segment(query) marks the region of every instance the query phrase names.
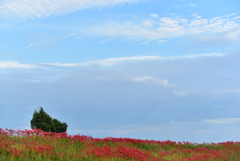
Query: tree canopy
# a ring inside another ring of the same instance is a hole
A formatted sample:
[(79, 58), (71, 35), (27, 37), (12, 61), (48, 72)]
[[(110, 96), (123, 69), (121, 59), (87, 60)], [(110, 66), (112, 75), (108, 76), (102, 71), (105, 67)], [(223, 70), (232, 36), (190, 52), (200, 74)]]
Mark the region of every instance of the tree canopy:
[(33, 129), (37, 128), (42, 130), (46, 132), (55, 132), (59, 133), (66, 132), (67, 130), (68, 125), (67, 124), (63, 122), (63, 123), (56, 119), (51, 117), (51, 116), (44, 111), (42, 107), (40, 107), (39, 111), (34, 111), (32, 120), (31, 121), (31, 128)]

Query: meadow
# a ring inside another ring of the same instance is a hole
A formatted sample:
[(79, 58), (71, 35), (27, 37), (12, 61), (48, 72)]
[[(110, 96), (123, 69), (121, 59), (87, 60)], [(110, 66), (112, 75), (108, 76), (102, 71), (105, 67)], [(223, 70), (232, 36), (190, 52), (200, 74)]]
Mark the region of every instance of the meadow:
[(126, 138), (115, 138), (111, 137), (101, 138), (94, 138), (90, 136), (80, 135), (69, 135), (66, 133), (57, 133), (45, 132), (39, 129), (27, 130), (0, 129), (0, 160), (3, 161), (74, 161), (170, 161), (168, 160), (177, 161), (236, 161), (240, 160), (240, 142), (208, 143), (199, 144), (187, 142), (164, 141), (146, 140)]

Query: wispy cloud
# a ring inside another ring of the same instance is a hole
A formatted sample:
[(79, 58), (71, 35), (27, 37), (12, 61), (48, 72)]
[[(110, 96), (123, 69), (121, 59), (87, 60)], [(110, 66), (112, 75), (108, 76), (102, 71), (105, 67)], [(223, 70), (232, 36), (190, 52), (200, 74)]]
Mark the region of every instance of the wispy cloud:
[(158, 15), (156, 14), (150, 14), (151, 17), (158, 18)]
[(191, 59), (201, 57), (211, 57), (215, 56), (220, 57), (225, 55), (226, 54), (218, 53), (211, 53), (207, 54), (192, 55), (172, 56), (168, 57), (154, 56), (144, 56), (132, 57), (112, 58), (98, 60), (85, 62), (86, 63), (48, 63), (28, 64), (22, 64), (18, 62), (14, 61), (4, 61), (0, 62), (0, 68), (27, 68), (44, 66), (48, 66), (67, 67), (88, 66), (94, 65), (105, 66), (111, 66), (116, 65), (121, 63), (130, 62), (142, 61), (159, 60), (166, 60), (185, 59)]
[(0, 15), (2, 16), (9, 17), (30, 18), (36, 18), (45, 17), (51, 15), (59, 15), (68, 13), (87, 8), (95, 7), (110, 6), (111, 6), (124, 3), (133, 3), (141, 0), (80, 0), (82, 1), (76, 0), (33, 0), (35, 1), (29, 0), (15, 0), (7, 1), (9, 0), (4, 0), (0, 2)]
[(142, 25), (145, 26), (153, 26), (152, 22), (148, 20), (146, 20), (142, 22)]
[(164, 79), (159, 79), (152, 77), (147, 76), (144, 76), (140, 77), (134, 77), (130, 79), (131, 81), (140, 82), (152, 84), (162, 85), (165, 86), (169, 86), (169, 81), (166, 79), (162, 80)]
[(0, 68), (29, 68), (36, 67), (36, 65), (30, 64), (22, 64), (16, 61), (1, 61), (0, 64)]
[(198, 36), (195, 40), (195, 41), (200, 42), (207, 43), (211, 42), (220, 43), (224, 43), (226, 44), (227, 42), (231, 43), (236, 42), (240, 40), (240, 29), (236, 30), (234, 30), (230, 32), (225, 33), (220, 35), (216, 35), (202, 36)]
[(194, 13), (190, 16), (196, 17), (194, 18), (198, 19), (202, 18), (201, 15), (200, 17), (198, 13)]
[(34, 43), (30, 45), (29, 45), (23, 49), (27, 49), (39, 44), (44, 42), (48, 39), (45, 39), (36, 43)]
[(109, 66), (116, 65), (120, 63), (136, 61), (141, 61), (158, 60), (166, 60), (183, 59), (190, 59), (194, 58), (201, 57), (224, 56), (224, 54), (220, 53), (210, 53), (208, 54), (191, 55), (173, 56), (168, 57), (154, 56), (144, 56), (132, 57), (114, 58), (103, 59), (101, 60), (91, 61), (84, 63), (70, 63), (66, 64), (62, 63), (42, 63), (43, 65), (58, 66), (62, 66), (62, 67), (66, 66), (70, 67), (71, 66), (87, 66), (92, 65)]
[(222, 124), (228, 124), (239, 123), (240, 122), (240, 118), (224, 118), (220, 119), (206, 119), (201, 122), (206, 123)]
[(143, 20), (141, 24), (136, 24), (131, 22), (127, 22), (123, 24), (113, 23), (103, 26), (93, 27), (83, 31), (89, 35), (96, 36), (118, 36), (131, 39), (143, 39), (156, 40), (168, 38), (172, 38), (179, 37), (187, 35), (202, 34), (212, 34), (224, 32), (232, 30), (236, 28), (240, 27), (239, 21), (236, 15), (228, 15), (220, 17), (215, 17), (210, 19), (206, 19), (202, 18), (197, 14), (193, 14), (194, 19), (191, 20), (183, 18), (177, 17), (159, 17), (155, 14), (151, 14), (151, 18)]
[(102, 59), (100, 60), (90, 61), (83, 63), (66, 63), (68, 64), (62, 63), (42, 63), (38, 65), (53, 66), (66, 67), (83, 66), (97, 65), (104, 66), (110, 66), (118, 64), (122, 62), (133, 61), (141, 61), (152, 60), (156, 60), (160, 58), (157, 56), (141, 56), (137, 57), (131, 57), (115, 58)]
[(199, 6), (193, 3), (189, 3), (189, 6), (193, 7), (197, 7)]

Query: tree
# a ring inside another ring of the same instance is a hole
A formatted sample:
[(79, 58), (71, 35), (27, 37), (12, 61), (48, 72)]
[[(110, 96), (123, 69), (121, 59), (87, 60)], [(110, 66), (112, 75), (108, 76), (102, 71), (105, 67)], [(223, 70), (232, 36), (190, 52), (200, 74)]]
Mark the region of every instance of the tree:
[(60, 133), (68, 131), (67, 130), (67, 126), (69, 126), (65, 123), (63, 123), (56, 119), (52, 119), (52, 117), (44, 111), (42, 107), (40, 107), (39, 112), (35, 110), (33, 114), (33, 117), (31, 121), (31, 128), (33, 129), (37, 128), (42, 130), (46, 132), (55, 132)]
[(53, 119), (53, 123), (55, 126), (55, 132), (60, 133), (65, 132), (67, 130), (67, 126), (69, 126), (65, 123), (62, 123), (58, 120), (57, 119)]

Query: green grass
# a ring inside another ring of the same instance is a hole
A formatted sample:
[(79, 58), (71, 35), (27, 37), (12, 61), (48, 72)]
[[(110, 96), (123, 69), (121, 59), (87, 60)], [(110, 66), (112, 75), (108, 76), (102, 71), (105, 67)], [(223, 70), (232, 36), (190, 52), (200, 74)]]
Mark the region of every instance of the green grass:
[(166, 161), (170, 160), (175, 161), (200, 161), (204, 160), (209, 161), (236, 161), (240, 160), (240, 142), (229, 142), (214, 144), (215, 143), (207, 144), (194, 144), (188, 142), (178, 143), (171, 141), (154, 141), (126, 138), (106, 138), (100, 139), (80, 135), (70, 136), (65, 134), (67, 133), (49, 135), (49, 134), (42, 131), (38, 134), (39, 130), (26, 130), (19, 133), (19, 131), (12, 131), (0, 129), (0, 161), (75, 161)]

